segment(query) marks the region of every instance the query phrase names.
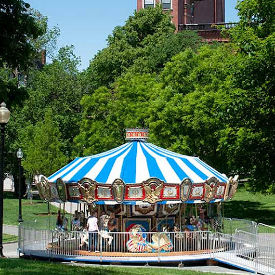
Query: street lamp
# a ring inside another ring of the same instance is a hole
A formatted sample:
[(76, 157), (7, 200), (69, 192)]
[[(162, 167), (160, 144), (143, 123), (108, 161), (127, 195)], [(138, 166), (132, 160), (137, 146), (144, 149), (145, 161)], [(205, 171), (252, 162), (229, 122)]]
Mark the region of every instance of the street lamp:
[(20, 147), (17, 152), (17, 156), (19, 165), (19, 171), (18, 186), (19, 184), (18, 189), (19, 205), (18, 221), (19, 223), (23, 222), (22, 215), (22, 208), (21, 197), (22, 199), (21, 190), (21, 186), (22, 170), (21, 161), (23, 157), (23, 153)]
[(1, 136), (1, 143), (0, 150), (1, 148), (0, 155), (0, 257), (4, 257), (3, 252), (3, 191), (4, 171), (4, 147), (5, 131), (5, 127), (8, 122), (10, 118), (10, 112), (6, 107), (6, 105), (3, 101), (0, 106), (0, 116)]

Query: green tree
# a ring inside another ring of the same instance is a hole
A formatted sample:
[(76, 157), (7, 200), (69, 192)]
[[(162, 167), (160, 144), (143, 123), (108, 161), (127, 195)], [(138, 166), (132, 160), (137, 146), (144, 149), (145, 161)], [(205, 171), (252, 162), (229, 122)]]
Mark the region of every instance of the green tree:
[(79, 134), (75, 139), (77, 146), (77, 150), (85, 155), (97, 153), (124, 143), (125, 137), (125, 128), (136, 127), (147, 127), (146, 120), (148, 116), (148, 108), (150, 103), (150, 99), (153, 92), (153, 87), (156, 82), (156, 77), (148, 74), (142, 75), (133, 75), (129, 73), (118, 79), (114, 84), (113, 90), (105, 87), (98, 88), (92, 95), (85, 95), (81, 102), (83, 109), (83, 114), (81, 122)]
[(0, 37), (0, 65), (3, 66), (3, 63), (7, 63), (11, 67), (15, 68), (19, 66), (24, 67), (29, 64), (30, 58), (34, 52), (34, 48), (30, 40), (31, 39), (35, 39), (39, 36), (43, 34), (43, 29), (41, 29), (37, 22), (35, 18), (32, 14), (30, 9), (30, 5), (21, 0), (8, 0), (4, 1), (0, 1), (0, 30), (1, 28)]
[[(11, 126), (14, 130), (19, 129), (24, 125), (32, 124), (33, 125), (42, 120), (45, 115), (45, 111), (48, 107), (52, 110), (54, 119), (58, 124), (61, 132), (61, 141), (63, 144), (63, 151), (69, 156), (72, 150), (71, 142), (75, 136), (79, 131), (78, 124), (81, 118), (81, 110), (80, 101), (83, 95), (83, 91), (81, 85), (81, 79), (77, 68), (79, 64), (79, 58), (74, 55), (73, 51), (73, 47), (65, 47), (60, 49), (58, 54), (51, 64), (45, 65), (42, 70), (34, 70), (29, 74), (27, 89), (28, 97), (24, 102), (23, 107), (16, 108), (14, 111), (15, 120), (11, 121)], [(20, 141), (20, 136), (23, 132), (20, 132), (18, 138)], [(19, 146), (18, 141), (14, 145)]]
[(195, 32), (188, 32), (175, 34), (175, 27), (171, 22), (171, 16), (167, 13), (163, 13), (162, 7), (159, 4), (156, 8), (144, 9), (134, 13), (134, 15), (129, 17), (124, 26), (115, 28), (112, 34), (108, 38), (108, 44), (106, 48), (99, 52), (91, 62), (87, 72), (87, 84), (88, 90), (92, 92), (101, 86), (105, 86), (109, 88), (114, 81), (129, 70), (133, 73), (138, 73), (157, 72), (161, 70), (166, 62), (170, 60), (172, 56), (188, 46), (195, 48), (199, 46), (200, 39)]
[(54, 120), (53, 113), (51, 109), (47, 109), (45, 113), (44, 122), (37, 122), (34, 126), (30, 125), (24, 132), (25, 135), (22, 137), (22, 141), (23, 149), (25, 153), (26, 157), (22, 163), (25, 170), (29, 175), (38, 174), (43, 174), (48, 176), (57, 170), (62, 166), (66, 164), (67, 158), (62, 151), (62, 142), (60, 141), (61, 135), (57, 124)]

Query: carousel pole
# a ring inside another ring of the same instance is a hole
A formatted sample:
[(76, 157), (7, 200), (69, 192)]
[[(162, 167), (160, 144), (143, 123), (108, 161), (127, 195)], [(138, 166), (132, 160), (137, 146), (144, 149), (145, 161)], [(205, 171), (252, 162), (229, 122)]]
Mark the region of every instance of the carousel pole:
[(182, 204), (180, 204), (179, 217), (179, 229), (181, 233), (182, 223)]
[(121, 209), (120, 215), (121, 219), (120, 226), (120, 231), (123, 232), (123, 222), (122, 215), (123, 211), (122, 204), (120, 205)]

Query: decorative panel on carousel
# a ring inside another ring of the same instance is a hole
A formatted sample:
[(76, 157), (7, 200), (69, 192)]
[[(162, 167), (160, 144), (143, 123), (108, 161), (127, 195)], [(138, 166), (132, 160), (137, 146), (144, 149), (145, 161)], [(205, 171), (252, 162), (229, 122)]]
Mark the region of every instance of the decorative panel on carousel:
[(114, 205), (104, 205), (104, 209), (106, 213), (115, 213), (113, 214), (118, 215), (122, 216), (126, 214), (126, 205), (120, 204), (116, 204)]
[(95, 195), (97, 200), (114, 200), (113, 194), (112, 191), (112, 186), (110, 185), (100, 185), (98, 184), (96, 189), (96, 193)]
[(67, 196), (66, 185), (61, 178), (58, 178), (56, 181), (56, 187), (59, 198), (62, 202), (66, 202), (67, 200)]
[(225, 194), (226, 186), (226, 184), (224, 183), (219, 183), (218, 185), (217, 183), (216, 190), (214, 197), (216, 199), (223, 199)]
[(176, 185), (170, 185), (164, 184), (163, 188), (162, 189), (160, 194), (160, 198), (163, 200), (179, 200), (180, 198), (180, 185), (174, 184)]
[(217, 184), (219, 184), (219, 182), (217, 178), (215, 177), (210, 177), (209, 179), (205, 181), (204, 186), (204, 200), (207, 202), (209, 202), (215, 198)]
[(184, 202), (188, 200), (189, 198), (190, 193), (192, 188), (192, 183), (190, 179), (188, 178), (186, 178), (182, 181), (181, 186), (181, 200)]
[(204, 184), (193, 184), (191, 188), (191, 190), (189, 198), (191, 200), (202, 200), (204, 197)]
[(162, 212), (164, 216), (174, 215), (178, 213), (180, 209), (180, 204), (166, 204), (162, 205)]
[(35, 176), (35, 182), (40, 196), (42, 200), (50, 201), (51, 199), (51, 191), (50, 184), (48, 180), (45, 176), (40, 176), (42, 177), (37, 176), (36, 178)]
[(56, 185), (56, 183), (50, 183), (51, 197), (51, 201), (60, 201), (59, 195), (58, 192)]
[(144, 200), (145, 198), (145, 192), (143, 187), (141, 186), (143, 185), (126, 185), (125, 190), (125, 200)]
[(238, 176), (233, 177), (235, 178), (230, 177), (228, 182), (227, 185), (227, 186), (225, 194), (225, 199), (232, 199), (235, 194), (237, 190), (238, 184)]
[(132, 206), (132, 212), (133, 216), (142, 216), (147, 215), (151, 216), (156, 214), (157, 212), (157, 208), (158, 208), (157, 204), (142, 204), (140, 205), (136, 205)]
[(78, 186), (81, 198), (81, 200), (90, 204), (96, 201), (96, 189), (97, 183), (88, 178), (83, 178), (78, 182)]
[(82, 196), (80, 192), (79, 188), (77, 184), (68, 184), (66, 185), (67, 189), (68, 200), (81, 200), (82, 198)]

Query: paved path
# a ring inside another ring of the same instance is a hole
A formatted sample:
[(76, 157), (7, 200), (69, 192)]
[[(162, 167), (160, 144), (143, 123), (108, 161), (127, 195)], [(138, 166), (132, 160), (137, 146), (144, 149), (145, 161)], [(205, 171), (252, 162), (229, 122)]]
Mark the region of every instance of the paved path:
[[(3, 252), (5, 256), (5, 257), (12, 258), (18, 258), (18, 253), (17, 248), (18, 250), (18, 245), (17, 241), (11, 243), (3, 244)], [(3, 225), (3, 233), (7, 234), (12, 235), (18, 236), (18, 226), (12, 225)]]
[(3, 228), (3, 233), (7, 234), (12, 235), (18, 236), (18, 226), (12, 225), (5, 225), (4, 223)]
[(18, 247), (18, 243), (16, 241), (15, 243), (3, 244), (3, 252), (5, 257), (10, 258), (18, 258), (19, 254), (18, 256), (18, 250), (17, 252)]

